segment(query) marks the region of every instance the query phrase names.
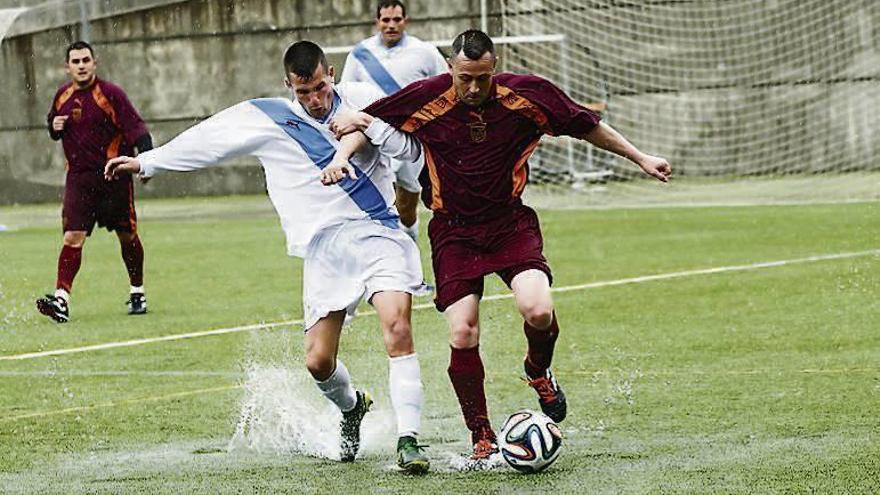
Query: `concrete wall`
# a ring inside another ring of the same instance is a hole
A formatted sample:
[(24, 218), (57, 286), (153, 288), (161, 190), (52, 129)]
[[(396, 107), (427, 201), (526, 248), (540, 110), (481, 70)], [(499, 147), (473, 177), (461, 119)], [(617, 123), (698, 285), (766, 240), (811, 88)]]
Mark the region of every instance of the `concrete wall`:
[[(678, 172), (693, 175), (746, 174), (880, 168), (880, 31), (880, 2), (873, 0), (833, 0), (808, 3), (822, 15), (804, 13), (801, 1), (785, 0), (746, 3), (730, 0), (646, 0), (639, 2), (612, 0), (509, 0), (503, 24), (501, 0), (490, 0), (490, 35), (567, 32), (569, 40), (565, 59), (542, 53), (538, 61), (521, 59), (529, 52), (525, 47), (500, 50), (504, 67), (539, 72), (561, 82), (569, 70), (569, 90), (578, 101), (608, 101), (607, 119), (645, 150), (671, 157)], [(220, 109), (247, 98), (284, 95), (279, 57), (289, 42), (307, 37), (325, 46), (350, 45), (373, 33), (374, 0), (85, 0), (102, 76), (123, 86), (148, 122), (159, 145), (185, 128)], [(0, 7), (30, 6), (35, 9), (20, 16), (0, 46), (0, 203), (55, 200), (64, 177), (61, 147), (47, 139), (44, 120), (53, 93), (66, 78), (61, 66), (64, 46), (79, 36), (80, 2), (68, 1), (53, 10), (30, 0), (0, 0)], [(219, 194), (262, 191), (262, 169), (242, 160), (223, 169), (158, 178), (140, 192), (145, 195)], [(411, 33), (424, 39), (449, 39), (465, 28), (478, 26), (480, 0), (410, 0)], [(536, 154), (534, 162), (557, 168), (567, 150), (565, 142), (549, 142)], [(633, 166), (596, 154), (600, 163), (623, 174)], [(593, 156), (589, 147), (576, 144), (574, 155), (579, 166)], [(330, 59), (340, 70), (344, 58), (339, 54)], [(569, 7), (555, 11), (546, 5)]]
[[(122, 86), (149, 124), (156, 143), (161, 144), (189, 126), (227, 106), (248, 98), (285, 95), (280, 60), (283, 49), (292, 41), (309, 38), (324, 46), (352, 45), (373, 33), (374, 0), (343, 1), (227, 0), (154, 1), (148, 2), (89, 1), (91, 38), (99, 61), (99, 75)], [(79, 36), (79, 12), (68, 5), (65, 12), (51, 16), (23, 14), (0, 46), (0, 203), (45, 201), (59, 198), (64, 175), (62, 148), (47, 137), (44, 120), (55, 91), (65, 80), (62, 66), (65, 46)], [(261, 169), (248, 159), (228, 164), (224, 169), (161, 177), (139, 191), (141, 195), (225, 194), (263, 191), (264, 185)], [(407, 3), (412, 21), (409, 32), (424, 39), (450, 39), (461, 30), (479, 25), (479, 0), (455, 0), (440, 2), (412, 0)], [(344, 56), (331, 56), (331, 63), (341, 70)]]

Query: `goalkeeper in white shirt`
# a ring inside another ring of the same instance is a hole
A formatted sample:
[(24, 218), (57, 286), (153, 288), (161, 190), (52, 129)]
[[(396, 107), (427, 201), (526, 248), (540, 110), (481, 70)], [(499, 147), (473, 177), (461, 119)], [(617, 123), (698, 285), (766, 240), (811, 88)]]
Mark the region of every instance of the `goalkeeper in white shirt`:
[[(302, 41), (292, 44), (284, 54), (285, 83), (294, 98), (266, 98), (245, 101), (220, 112), (180, 134), (165, 145), (135, 157), (117, 157), (107, 163), (104, 176), (110, 181), (122, 173), (132, 173), (146, 179), (161, 171), (187, 172), (214, 166), (227, 159), (246, 155), (258, 158), (265, 172), (268, 194), (280, 218), (290, 256), (304, 257), (303, 294), (306, 366), (322, 393), (341, 410), (341, 461), (353, 461), (359, 449), (361, 420), (373, 404), (369, 394), (354, 388), (348, 371), (337, 355), (342, 326), (365, 298), (378, 313), (389, 358), (390, 394), (398, 425), (398, 465), (407, 472), (425, 473), (430, 465), (417, 441), (423, 398), (420, 368), (414, 348), (410, 319), (412, 295), (425, 293), (418, 247), (401, 229), (394, 204), (393, 175), (381, 153), (415, 166), (421, 152), (419, 146), (380, 122), (363, 133), (337, 141), (328, 128), (329, 121), (340, 112), (360, 110), (384, 95), (366, 83), (333, 84), (334, 68), (328, 64), (322, 49), (312, 42)], [(354, 165), (351, 175), (332, 187), (321, 184), (331, 181), (324, 170), (336, 160)]]
[[(398, 0), (379, 0), (376, 9), (376, 35), (359, 42), (348, 55), (341, 76), (341, 82), (368, 82), (387, 95), (395, 93), (412, 82), (447, 72), (448, 64), (436, 47), (404, 32), (409, 20), (404, 3)], [(418, 180), (422, 163), (415, 167), (397, 160), (391, 160), (391, 166), (395, 173), (396, 205), (404, 231), (415, 240), (418, 234), (418, 218), (416, 213), (421, 187)]]

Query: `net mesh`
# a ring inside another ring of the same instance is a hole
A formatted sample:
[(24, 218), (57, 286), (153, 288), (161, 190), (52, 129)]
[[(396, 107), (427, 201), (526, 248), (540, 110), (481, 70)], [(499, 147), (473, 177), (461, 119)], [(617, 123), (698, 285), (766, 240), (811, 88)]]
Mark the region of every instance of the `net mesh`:
[[(790, 183), (801, 184), (798, 199), (848, 199), (877, 199), (880, 111), (880, 2), (869, 0), (741, 0), (660, 1), (503, 0), (503, 36), (559, 35), (558, 40), (504, 44), (500, 49), (502, 71), (538, 73), (558, 82), (575, 100), (601, 108), (604, 121), (614, 126), (644, 151), (666, 157), (673, 163), (677, 178), (693, 184), (706, 183), (720, 191), (731, 181), (772, 179), (784, 192)], [(574, 139), (546, 138), (531, 161), (533, 183), (570, 186), (589, 191), (595, 181), (622, 179), (631, 183), (621, 191), (631, 191), (641, 173), (629, 162)], [(831, 173), (857, 172), (852, 180), (834, 181), (836, 191), (823, 191), (814, 184)], [(867, 180), (874, 188), (858, 187)]]

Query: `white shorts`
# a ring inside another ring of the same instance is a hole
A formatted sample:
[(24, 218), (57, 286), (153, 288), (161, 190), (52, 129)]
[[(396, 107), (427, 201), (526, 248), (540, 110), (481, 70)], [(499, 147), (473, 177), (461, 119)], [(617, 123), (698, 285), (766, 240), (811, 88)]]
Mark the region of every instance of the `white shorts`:
[(395, 172), (395, 183), (400, 187), (412, 193), (420, 193), (422, 189), (419, 183), (418, 178), (424, 164), (424, 154), (421, 154), (416, 164), (393, 159), (390, 160), (391, 169)]
[(401, 230), (389, 228), (375, 221), (361, 220), (328, 227), (317, 233), (309, 244), (304, 260), (303, 277), (303, 294), (304, 326), (306, 331), (331, 312), (346, 310), (346, 323), (354, 315), (357, 307), (362, 299), (370, 302), (375, 293), (385, 291), (406, 292), (415, 295), (425, 295), (431, 291), (424, 283), (419, 250), (412, 239)]

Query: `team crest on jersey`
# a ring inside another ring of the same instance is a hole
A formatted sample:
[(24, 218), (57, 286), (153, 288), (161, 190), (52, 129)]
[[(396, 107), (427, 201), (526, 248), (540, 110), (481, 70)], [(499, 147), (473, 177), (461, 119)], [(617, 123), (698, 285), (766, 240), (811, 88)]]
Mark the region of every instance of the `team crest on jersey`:
[(470, 130), (470, 136), (473, 143), (481, 143), (485, 141), (487, 137), (487, 126), (483, 119), (482, 110), (468, 112), (470, 116), (477, 119), (477, 122), (472, 122), (467, 124)]
[(82, 102), (78, 99), (74, 99), (74, 106), (71, 111), (71, 116), (74, 122), (80, 122), (82, 119)]
[(475, 123), (469, 123), (468, 126), (470, 130), (470, 135), (472, 142), (481, 143), (485, 141), (487, 136), (487, 125), (483, 122), (477, 122)]

